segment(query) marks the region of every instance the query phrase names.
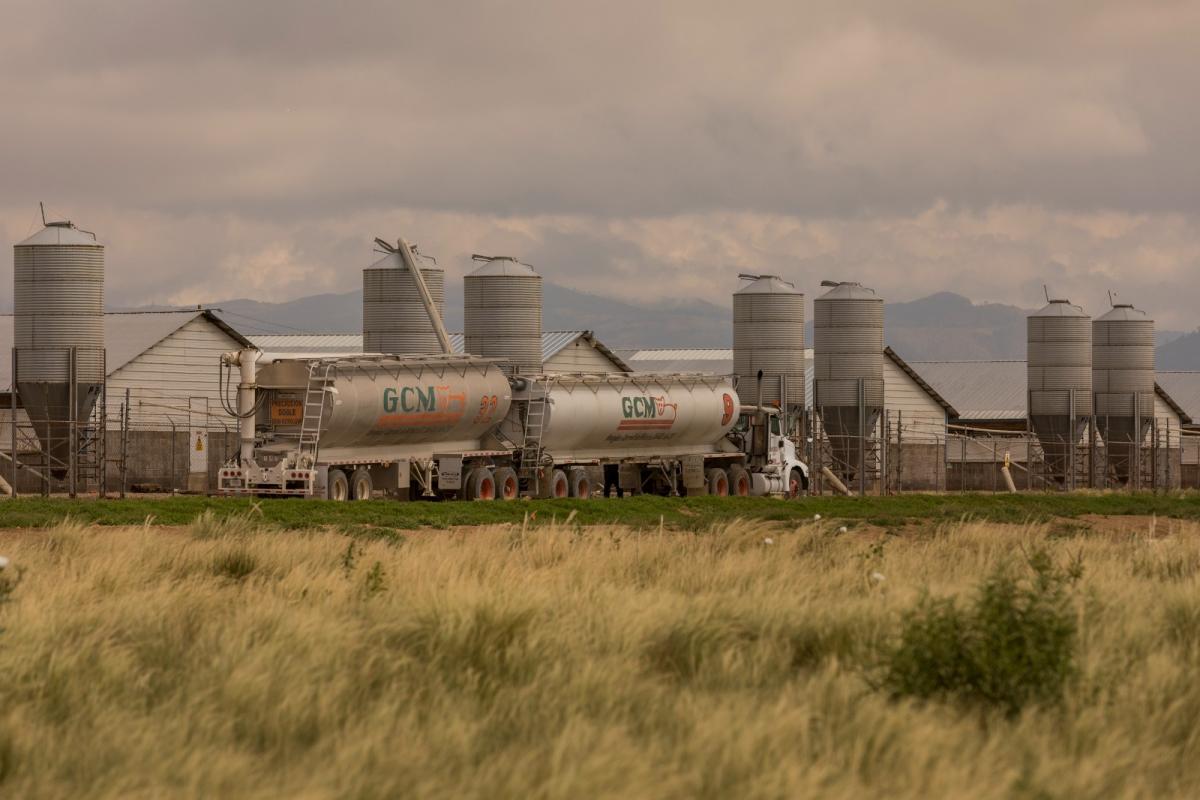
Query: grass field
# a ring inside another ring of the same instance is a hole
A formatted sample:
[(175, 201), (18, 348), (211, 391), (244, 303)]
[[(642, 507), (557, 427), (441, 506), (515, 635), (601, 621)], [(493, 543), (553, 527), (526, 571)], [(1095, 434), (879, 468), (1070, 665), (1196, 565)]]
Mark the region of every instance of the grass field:
[[(949, 510), (896, 536), (806, 519), (716, 519), (700, 530), (657, 529), (658, 515), (710, 508), (698, 502), (633, 507), (653, 526), (578, 525), (587, 514), (553, 524), (502, 524), (371, 537), (344, 534), (329, 524), (327, 504), (264, 504), (261, 515), (206, 514), (183, 526), (92, 527), (77, 521), (0, 535), (0, 553), (12, 560), (0, 579), (0, 734), (0, 797), (679, 797), (985, 797), (1006, 798), (1195, 797), (1200, 790), (1200, 526), (1188, 519), (1125, 518), (1101, 524), (961, 522)], [(937, 676), (926, 700), (896, 688), (895, 665), (915, 619), (936, 646), (963, 646), (977, 662)], [(995, 698), (1046, 663), (1035, 648), (1046, 642), (1059, 681), (1015, 711)], [(104, 504), (108, 524), (119, 514), (193, 515), (207, 502)], [(24, 500), (7, 513), (61, 515), (62, 505)], [(1137, 498), (1191, 518), (1192, 498)], [(353, 505), (355, 524), (370, 525), (386, 504)], [(302, 509), (321, 530), (305, 530), (276, 509)], [(1029, 562), (1050, 564), (1057, 582), (1049, 589)], [(990, 513), (1026, 517), (1031, 508), (982, 505)], [(820, 507), (849, 518), (854, 502)], [(929, 598), (955, 598), (958, 616)]]
[(639, 496), (618, 500), (554, 500), (480, 503), (462, 502), (409, 502), (381, 501), (358, 503), (288, 499), (255, 500), (191, 496), (74, 501), (63, 498), (20, 498), (15, 501), (0, 500), (0, 528), (47, 527), (69, 518), (99, 525), (141, 525), (149, 518), (159, 525), (187, 524), (206, 510), (219, 517), (242, 514), (253, 507), (264, 522), (286, 529), (369, 527), (398, 530), (522, 522), (528, 514), (538, 523), (560, 520), (573, 513), (579, 524), (612, 524), (656, 528), (660, 525), (700, 532), (717, 523), (743, 518), (796, 525), (816, 515), (888, 527), (964, 520), (1018, 523), (1077, 517), (1088, 514), (1156, 516), (1200, 521), (1200, 493), (1141, 494), (1080, 492), (1069, 494), (912, 494), (861, 498), (815, 497), (786, 501), (770, 498), (674, 498)]

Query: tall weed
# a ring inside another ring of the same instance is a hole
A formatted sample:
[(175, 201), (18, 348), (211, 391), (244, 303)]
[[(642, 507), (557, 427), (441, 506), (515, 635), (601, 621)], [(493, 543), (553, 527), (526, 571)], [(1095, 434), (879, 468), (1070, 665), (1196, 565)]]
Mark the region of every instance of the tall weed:
[(1067, 591), (1077, 576), (1078, 567), (1058, 568), (1045, 551), (1036, 551), (1028, 558), (1024, 571), (1003, 564), (982, 582), (969, 604), (961, 604), (954, 598), (925, 597), (903, 617), (898, 641), (885, 651), (881, 686), (894, 697), (944, 699), (997, 708), (1012, 716), (1032, 703), (1047, 704), (1059, 701), (1068, 682), (1076, 673), (1075, 653), (1077, 634), (1076, 616)]

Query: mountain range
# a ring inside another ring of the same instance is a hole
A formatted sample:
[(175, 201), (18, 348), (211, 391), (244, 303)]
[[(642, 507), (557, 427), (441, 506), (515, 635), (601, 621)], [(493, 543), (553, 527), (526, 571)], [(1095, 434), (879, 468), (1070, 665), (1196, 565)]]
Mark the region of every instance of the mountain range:
[[(700, 300), (677, 300), (638, 304), (585, 293), (547, 282), (544, 286), (543, 328), (547, 330), (592, 329), (600, 340), (614, 348), (674, 348), (691, 347), (728, 348), (731, 344), (731, 309)], [(956, 293), (940, 292), (914, 301), (885, 304), (885, 339), (892, 348), (909, 360), (964, 360), (1023, 359), (1025, 355), (1025, 318), (1031, 310), (997, 303), (977, 304)], [(282, 303), (267, 303), (246, 299), (232, 299), (210, 304), (234, 327), (246, 333), (329, 332), (360, 332), (363, 305), (361, 290), (346, 293), (313, 295)], [(1158, 368), (1164, 370), (1200, 370), (1200, 332), (1158, 331)], [(446, 326), (451, 331), (462, 330), (462, 285), (446, 288)], [(810, 342), (812, 330), (810, 320), (807, 332)]]

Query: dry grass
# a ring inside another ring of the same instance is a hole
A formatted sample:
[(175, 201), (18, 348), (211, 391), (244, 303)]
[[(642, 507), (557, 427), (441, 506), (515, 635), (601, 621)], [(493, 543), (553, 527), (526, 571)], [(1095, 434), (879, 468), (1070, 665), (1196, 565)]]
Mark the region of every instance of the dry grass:
[[(1200, 793), (1200, 530), (1187, 522), (1131, 534), (961, 523), (913, 537), (879, 540), (814, 525), (788, 530), (739, 521), (699, 534), (596, 528), (505, 526), (411, 536), (399, 541), (361, 540), (334, 533), (272, 532), (206, 519), (190, 530), (60, 527), (0, 540), (0, 551), (25, 572), (0, 613), (0, 797), (865, 797), (1184, 797)], [(935, 702), (894, 701), (872, 687), (872, 661), (923, 593), (968, 595), (998, 563), (1044, 543), (1056, 560), (1082, 556), (1084, 575), (1071, 592), (1079, 624), (1078, 672), (1060, 705), (1028, 709), (1015, 716)]]

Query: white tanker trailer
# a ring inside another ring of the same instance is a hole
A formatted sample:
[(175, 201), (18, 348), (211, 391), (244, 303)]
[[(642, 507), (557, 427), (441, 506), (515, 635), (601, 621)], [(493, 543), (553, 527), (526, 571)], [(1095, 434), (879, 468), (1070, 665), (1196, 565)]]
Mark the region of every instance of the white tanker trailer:
[(230, 494), (295, 495), (357, 500), (386, 495), (401, 497), (515, 498), (520, 495), (586, 498), (592, 494), (592, 467), (616, 467), (622, 489), (673, 494), (685, 493), (798, 495), (807, 483), (807, 467), (797, 458), (794, 444), (782, 434), (776, 409), (742, 406), (729, 379), (704, 375), (556, 375), (508, 377), (498, 361), (468, 356), (367, 356), (281, 360), (256, 367), (257, 350), (225, 354), (224, 368), (241, 367), (238, 395), (241, 441), (238, 455), (219, 470), (219, 491)]

